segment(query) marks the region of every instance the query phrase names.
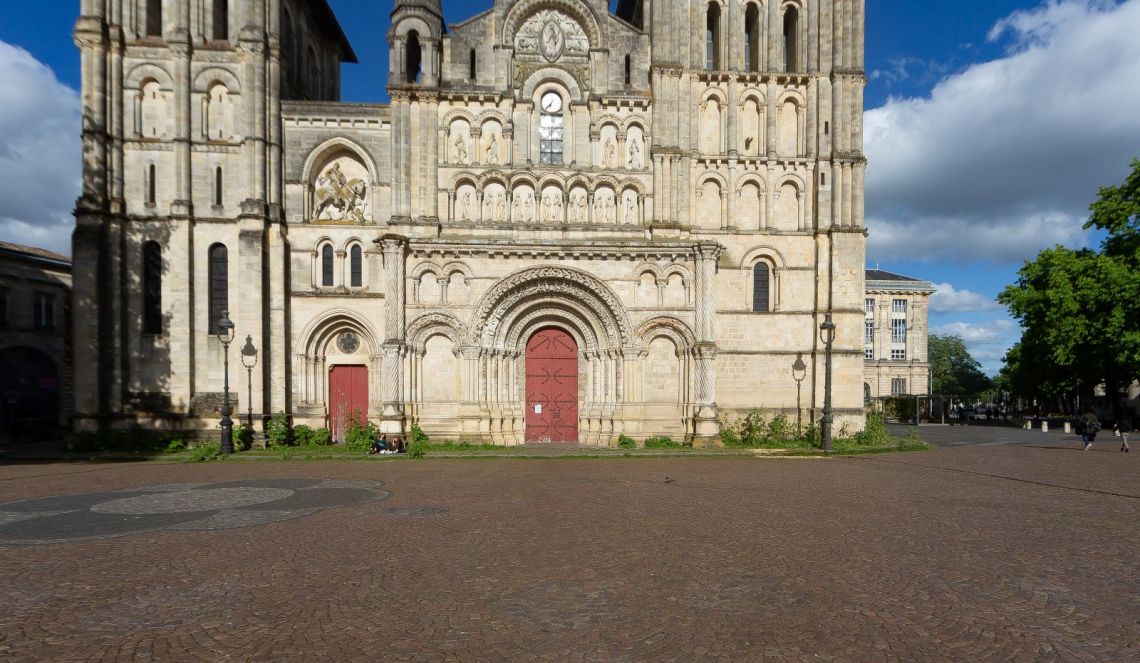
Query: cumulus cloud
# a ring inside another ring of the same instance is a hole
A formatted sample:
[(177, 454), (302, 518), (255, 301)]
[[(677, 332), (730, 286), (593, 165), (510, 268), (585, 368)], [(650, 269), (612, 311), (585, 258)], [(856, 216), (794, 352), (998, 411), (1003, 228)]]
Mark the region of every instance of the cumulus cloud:
[(935, 313), (966, 312), (982, 312), (995, 310), (1001, 308), (993, 299), (966, 289), (959, 290), (949, 283), (940, 283), (935, 285), (936, 289), (930, 300), (930, 310)]
[(953, 335), (961, 337), (968, 345), (1003, 343), (1012, 336), (1016, 338), (1018, 334), (1019, 328), (1016, 322), (1010, 319), (997, 319), (973, 323), (958, 321), (932, 327), (931, 332), (942, 335)]
[(52, 71), (23, 49), (0, 41), (0, 240), (38, 246), (69, 254), (72, 223), (71, 212), (81, 187), (81, 145), (80, 130), (81, 108), (78, 94), (58, 81)]
[(922, 259), (1016, 263), (1053, 244), (1084, 245), (1087, 237), (1081, 226), (1098, 187), (1121, 181), (1136, 154), (1140, 125), (1140, 31), (1140, 0), (1052, 0), (1033, 10), (1016, 12), (995, 24), (987, 38), (1009, 40), (1006, 56), (945, 77), (926, 98), (892, 98), (884, 106), (868, 111), (865, 120), (866, 152), (870, 162), (867, 177), (867, 213), (871, 256), (906, 255)]

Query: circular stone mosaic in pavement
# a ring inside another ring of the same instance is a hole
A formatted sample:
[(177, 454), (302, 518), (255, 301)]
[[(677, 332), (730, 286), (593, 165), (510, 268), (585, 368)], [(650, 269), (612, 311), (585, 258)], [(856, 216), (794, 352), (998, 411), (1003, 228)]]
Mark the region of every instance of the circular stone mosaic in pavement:
[(352, 505), (385, 498), (389, 495), (378, 481), (302, 479), (253, 479), (219, 483), (175, 484), (125, 489), (118, 491), (45, 497), (0, 504), (0, 544), (29, 544), (58, 543), (112, 537), (157, 530), (216, 530), (265, 524), (312, 514), (327, 508)]

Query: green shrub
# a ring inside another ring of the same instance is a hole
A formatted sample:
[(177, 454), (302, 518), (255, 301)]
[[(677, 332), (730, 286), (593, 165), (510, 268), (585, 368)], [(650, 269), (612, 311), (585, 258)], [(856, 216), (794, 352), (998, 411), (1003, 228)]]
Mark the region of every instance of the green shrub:
[(646, 439), (644, 445), (646, 449), (662, 449), (683, 448), (682, 444), (677, 442), (666, 436), (659, 436)]
[(625, 449), (631, 449), (636, 448), (636, 443), (633, 439), (629, 437), (624, 434), (620, 434), (618, 440), (618, 447)]
[[(854, 443), (859, 446), (890, 446), (892, 442), (892, 437), (886, 428), (884, 415), (877, 413), (868, 413), (864, 430), (852, 436)], [(844, 439), (848, 437), (841, 428), (839, 438)]]
[(216, 442), (208, 442), (197, 446), (190, 450), (190, 460), (196, 462), (202, 462), (217, 459), (220, 455), (220, 445)]
[(407, 446), (407, 457), (416, 459), (423, 458), (426, 452), (425, 449), (426, 444), (423, 442), (418, 442), (414, 441)]
[(266, 425), (266, 442), (268, 447), (282, 447), (291, 445), (291, 429), (288, 417), (284, 412), (279, 412), (273, 416)]
[(326, 428), (315, 429), (303, 424), (294, 427), (292, 431), (293, 440), (295, 445), (300, 446), (313, 447), (326, 446), (331, 443), (331, 432)]
[(425, 444), (430, 442), (430, 437), (425, 433), (422, 430), (417, 424), (412, 424), (409, 434), (410, 438), (409, 445), (418, 443)]
[(360, 451), (365, 451), (369, 449), (373, 439), (379, 435), (379, 430), (370, 420), (361, 425), (357, 415), (354, 415), (349, 422), (344, 435), (345, 448), (349, 450)]
[(179, 445), (174, 447), (174, 441), (169, 433), (133, 428), (132, 429), (80, 434), (75, 435), (69, 445), (70, 450), (81, 452), (110, 452), (155, 454), (179, 450), (186, 445), (178, 437)]
[(171, 440), (167, 445), (165, 451), (169, 453), (179, 452), (185, 449), (187, 445), (186, 441), (183, 438), (179, 437)]

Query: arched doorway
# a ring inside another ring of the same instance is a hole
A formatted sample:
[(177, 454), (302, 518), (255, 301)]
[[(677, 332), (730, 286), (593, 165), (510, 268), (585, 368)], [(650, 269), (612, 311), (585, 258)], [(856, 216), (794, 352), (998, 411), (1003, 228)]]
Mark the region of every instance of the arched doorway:
[(527, 342), (525, 360), (526, 425), (525, 438), (527, 443), (578, 443), (578, 349), (575, 340), (564, 330), (557, 328), (543, 328), (534, 333)]
[(369, 403), (368, 382), (368, 367), (360, 365), (333, 365), (329, 373), (329, 429), (333, 440), (337, 443), (344, 443), (345, 433), (353, 421), (362, 425), (366, 423)]
[(28, 347), (11, 347), (0, 350), (0, 424), (3, 436), (10, 440), (29, 439), (50, 439), (55, 435), (59, 424), (60, 386), (59, 374), (52, 359), (41, 351)]

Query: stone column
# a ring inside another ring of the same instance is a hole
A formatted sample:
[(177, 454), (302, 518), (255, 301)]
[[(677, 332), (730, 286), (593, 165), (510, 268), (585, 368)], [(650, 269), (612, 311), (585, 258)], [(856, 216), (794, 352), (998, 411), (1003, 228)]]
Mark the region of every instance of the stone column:
[(402, 399), (403, 383), (401, 357), (404, 346), (405, 316), (405, 270), (407, 239), (399, 235), (387, 234), (376, 241), (381, 245), (384, 267), (384, 340), (381, 349), (383, 369), (381, 429), (384, 433), (403, 434), (404, 410)]
[(715, 359), (717, 349), (715, 327), (716, 301), (716, 277), (717, 259), (724, 248), (714, 242), (700, 242), (695, 246), (696, 270), (695, 278), (696, 300), (695, 313), (697, 342), (693, 352), (696, 359), (695, 382), (697, 386), (694, 411), (695, 430), (693, 444), (701, 446), (716, 446), (720, 444), (715, 389)]

